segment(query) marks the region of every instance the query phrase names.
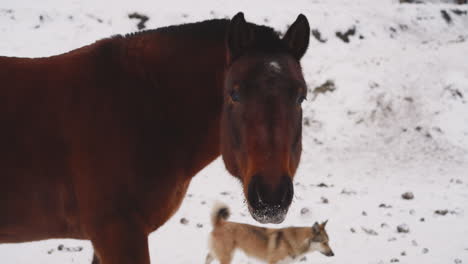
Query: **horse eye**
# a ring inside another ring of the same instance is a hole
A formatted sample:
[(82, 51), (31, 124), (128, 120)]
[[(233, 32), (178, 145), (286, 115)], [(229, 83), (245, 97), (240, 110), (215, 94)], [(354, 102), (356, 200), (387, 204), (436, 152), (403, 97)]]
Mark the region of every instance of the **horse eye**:
[(239, 92), (234, 90), (232, 90), (230, 94), (232, 101), (237, 102), (239, 102), (240, 98)]
[(297, 102), (298, 104), (302, 104), (304, 100), (307, 100), (306, 96), (302, 95), (298, 97)]

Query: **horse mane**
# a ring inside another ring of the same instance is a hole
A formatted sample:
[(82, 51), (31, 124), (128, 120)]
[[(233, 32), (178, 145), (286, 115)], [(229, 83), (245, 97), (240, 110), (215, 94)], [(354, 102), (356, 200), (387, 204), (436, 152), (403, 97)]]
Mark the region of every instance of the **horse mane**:
[[(199, 38), (224, 40), (230, 20), (228, 19), (213, 19), (199, 22), (168, 26), (154, 29), (147, 30), (125, 34), (124, 36), (113, 36), (125, 39), (130, 39), (136, 37), (145, 36), (155, 34), (165, 34), (176, 37), (180, 36), (184, 38)], [(258, 51), (266, 53), (280, 53), (287, 52), (288, 49), (283, 41), (281, 41), (280, 34), (272, 28), (267, 26), (252, 24), (254, 23), (248, 23), (250, 27), (254, 30), (255, 40), (251, 45), (249, 49), (251, 51)]]

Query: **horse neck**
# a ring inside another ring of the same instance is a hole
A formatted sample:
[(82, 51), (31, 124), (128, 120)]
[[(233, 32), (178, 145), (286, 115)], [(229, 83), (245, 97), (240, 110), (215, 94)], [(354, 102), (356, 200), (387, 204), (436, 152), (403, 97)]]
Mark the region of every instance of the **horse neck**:
[(140, 88), (144, 89), (140, 102), (146, 102), (146, 107), (143, 111), (142, 129), (144, 133), (141, 153), (154, 162), (155, 156), (168, 165), (168, 170), (176, 169), (185, 176), (192, 176), (220, 155), (219, 140), (220, 120), (222, 108), (225, 61), (224, 38), (201, 39), (192, 37), (175, 36), (153, 33), (148, 33), (140, 37), (136, 36), (128, 40), (124, 47), (125, 60), (128, 71), (138, 77)]

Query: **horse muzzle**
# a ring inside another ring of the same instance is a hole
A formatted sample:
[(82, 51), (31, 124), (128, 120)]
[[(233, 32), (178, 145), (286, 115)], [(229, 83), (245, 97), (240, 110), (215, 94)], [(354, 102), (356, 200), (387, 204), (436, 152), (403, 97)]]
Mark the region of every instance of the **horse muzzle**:
[(255, 220), (261, 223), (269, 223), (278, 224), (284, 221), (293, 197), (294, 192), (291, 177), (283, 175), (278, 184), (274, 186), (266, 183), (265, 176), (258, 174), (253, 176), (248, 187), (247, 198), (249, 211)]

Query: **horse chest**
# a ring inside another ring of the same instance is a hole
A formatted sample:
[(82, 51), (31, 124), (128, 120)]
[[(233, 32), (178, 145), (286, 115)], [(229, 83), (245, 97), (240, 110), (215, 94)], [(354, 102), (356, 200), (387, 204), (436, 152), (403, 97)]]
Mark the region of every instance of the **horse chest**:
[(148, 200), (145, 207), (146, 212), (147, 232), (149, 233), (154, 231), (172, 217), (177, 211), (180, 207), (184, 198), (189, 185), (191, 178), (187, 179), (181, 179), (164, 182), (161, 182), (158, 187), (158, 192), (153, 194), (153, 198)]

